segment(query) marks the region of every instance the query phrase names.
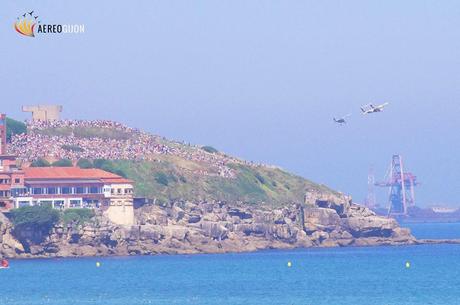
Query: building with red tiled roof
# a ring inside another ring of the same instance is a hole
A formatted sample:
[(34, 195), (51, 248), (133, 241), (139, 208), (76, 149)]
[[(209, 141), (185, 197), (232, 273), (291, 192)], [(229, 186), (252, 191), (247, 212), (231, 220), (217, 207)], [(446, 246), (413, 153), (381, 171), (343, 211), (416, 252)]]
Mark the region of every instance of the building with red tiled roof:
[(64, 209), (69, 208), (100, 208), (104, 210), (109, 218), (115, 223), (128, 225), (133, 223), (133, 181), (112, 173), (99, 169), (84, 169), (76, 167), (30, 167), (23, 169), (24, 177), (23, 190), (13, 197), (15, 207), (38, 205), (48, 205), (54, 208)]
[(16, 166), (16, 157), (7, 155), (0, 155), (0, 210), (10, 210), (13, 206), (13, 202), (12, 197), (20, 195), (24, 190), (24, 173), (21, 169)]
[(28, 181), (37, 180), (53, 179), (74, 180), (91, 180), (110, 181), (116, 183), (133, 183), (133, 181), (124, 178), (118, 175), (99, 169), (92, 168), (88, 169), (84, 169), (77, 167), (30, 167), (25, 169), (24, 168), (25, 177)]

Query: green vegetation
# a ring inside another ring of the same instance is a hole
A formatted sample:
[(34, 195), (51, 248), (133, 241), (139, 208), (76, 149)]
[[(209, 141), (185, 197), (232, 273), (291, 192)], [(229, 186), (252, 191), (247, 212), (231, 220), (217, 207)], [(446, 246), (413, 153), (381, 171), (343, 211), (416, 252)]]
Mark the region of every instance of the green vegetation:
[(30, 167), (50, 167), (51, 165), (46, 159), (40, 158), (36, 160), (31, 163)]
[(155, 174), (155, 180), (156, 182), (165, 186), (168, 186), (169, 182), (168, 180), (168, 176), (164, 173), (163, 172), (159, 172)]
[(63, 148), (65, 150), (75, 152), (81, 152), (85, 151), (80, 147), (75, 145), (62, 145), (61, 148)]
[(17, 229), (30, 229), (43, 232), (48, 232), (53, 226), (59, 222), (60, 216), (58, 211), (49, 206), (29, 206), (11, 210), (10, 214), (10, 218), (16, 230)]
[(93, 164), (94, 168), (102, 169), (102, 170), (116, 174), (123, 177), (126, 177), (126, 173), (121, 169), (116, 167), (116, 166), (113, 161), (104, 159), (97, 159), (93, 161)]
[(91, 160), (85, 159), (79, 159), (77, 163), (77, 166), (83, 169), (87, 169), (95, 167), (94, 166), (94, 165)]
[(258, 181), (262, 184), (266, 184), (266, 181), (264, 177), (258, 172), (257, 171), (254, 175)]
[(17, 121), (13, 119), (7, 117), (6, 119), (7, 135), (7, 141), (10, 142), (13, 135), (26, 133), (27, 132), (27, 128), (25, 124), (23, 122)]
[(179, 179), (173, 174), (167, 174), (163, 172), (157, 172), (154, 174), (155, 180), (158, 184), (160, 184), (166, 186), (167, 186), (171, 183), (176, 183), (179, 181), (183, 183), (186, 183), (187, 181), (185, 177), (181, 176), (180, 175)]
[(218, 150), (211, 146), (204, 146), (200, 148), (204, 149), (203, 150), (209, 153), (218, 153)]
[(301, 177), (293, 175), (278, 168), (260, 167), (255, 167), (239, 164), (230, 164), (236, 175), (234, 179), (220, 177), (216, 175), (210, 176), (196, 174), (189, 170), (185, 172), (184, 167), (212, 171), (212, 169), (197, 164), (191, 161), (186, 162), (175, 158), (163, 157), (161, 162), (137, 161), (120, 160), (112, 161), (113, 169), (122, 170), (128, 178), (135, 181), (135, 195), (141, 197), (156, 198), (158, 202), (166, 202), (177, 199), (198, 200), (215, 200), (238, 201), (261, 205), (280, 206), (293, 202), (302, 202), (306, 190), (315, 190), (330, 193), (334, 191), (322, 186), (311, 182)]
[(52, 227), (61, 222), (66, 225), (70, 223), (80, 225), (91, 222), (96, 213), (90, 209), (67, 209), (61, 212), (49, 206), (27, 206), (11, 210), (9, 217), (14, 225), (14, 231), (19, 232), (26, 230), (31, 230), (36, 233), (48, 234)]
[(61, 214), (61, 218), (62, 222), (66, 225), (70, 223), (78, 224), (78, 225), (87, 223), (91, 221), (91, 220), (95, 215), (94, 211), (90, 209), (65, 209)]
[(61, 159), (52, 163), (52, 166), (57, 167), (72, 167), (73, 165), (72, 161), (67, 159)]

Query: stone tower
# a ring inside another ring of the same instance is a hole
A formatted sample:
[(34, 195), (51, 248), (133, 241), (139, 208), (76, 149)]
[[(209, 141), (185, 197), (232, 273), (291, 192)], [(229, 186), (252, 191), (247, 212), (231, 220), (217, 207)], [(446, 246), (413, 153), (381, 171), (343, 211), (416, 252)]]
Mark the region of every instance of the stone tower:
[(31, 112), (32, 114), (32, 120), (35, 121), (44, 121), (46, 122), (60, 119), (60, 113), (62, 112), (62, 108), (64, 108), (60, 105), (36, 105), (32, 106), (23, 106), (22, 109), (23, 112)]

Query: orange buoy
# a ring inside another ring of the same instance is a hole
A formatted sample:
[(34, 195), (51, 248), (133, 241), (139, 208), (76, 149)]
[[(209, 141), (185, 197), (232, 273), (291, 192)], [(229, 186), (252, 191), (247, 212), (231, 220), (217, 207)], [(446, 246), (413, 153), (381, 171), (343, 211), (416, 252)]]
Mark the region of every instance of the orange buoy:
[(9, 263), (8, 260), (4, 259), (2, 259), (1, 262), (1, 267), (3, 268), (7, 268), (9, 267)]

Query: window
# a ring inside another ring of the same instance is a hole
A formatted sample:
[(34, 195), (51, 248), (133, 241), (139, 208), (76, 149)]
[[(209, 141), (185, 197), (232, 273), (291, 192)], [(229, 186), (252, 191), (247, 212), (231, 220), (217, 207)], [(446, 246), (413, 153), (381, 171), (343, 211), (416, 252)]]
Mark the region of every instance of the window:
[(19, 201), (18, 203), (18, 207), (30, 206), (32, 204), (28, 201)]
[(11, 191), (11, 193), (13, 197), (17, 197), (21, 195), (26, 193), (27, 190), (24, 188), (12, 188)]
[(80, 207), (81, 205), (81, 201), (79, 200), (70, 200), (70, 207)]
[(18, 178), (17, 177), (14, 181), (14, 183), (19, 184), (20, 183), (20, 179)]
[(47, 194), (51, 194), (52, 195), (57, 194), (57, 188), (55, 187), (51, 187), (47, 188)]
[(99, 190), (101, 189), (98, 187), (89, 187), (89, 193), (92, 194), (97, 194), (101, 192)]
[(46, 200), (42, 201), (39, 201), (39, 205), (42, 206), (48, 206), (52, 207), (52, 201)]
[(72, 192), (72, 191), (71, 187), (62, 187), (61, 189), (61, 193), (64, 194), (71, 194)]
[(44, 194), (44, 192), (43, 188), (32, 188), (32, 194), (39, 195)]
[(86, 190), (85, 189), (87, 188), (83, 187), (76, 187), (75, 189), (75, 193), (78, 194), (84, 194)]
[(117, 191), (119, 195), (120, 194), (122, 193), (122, 189), (119, 188)]

